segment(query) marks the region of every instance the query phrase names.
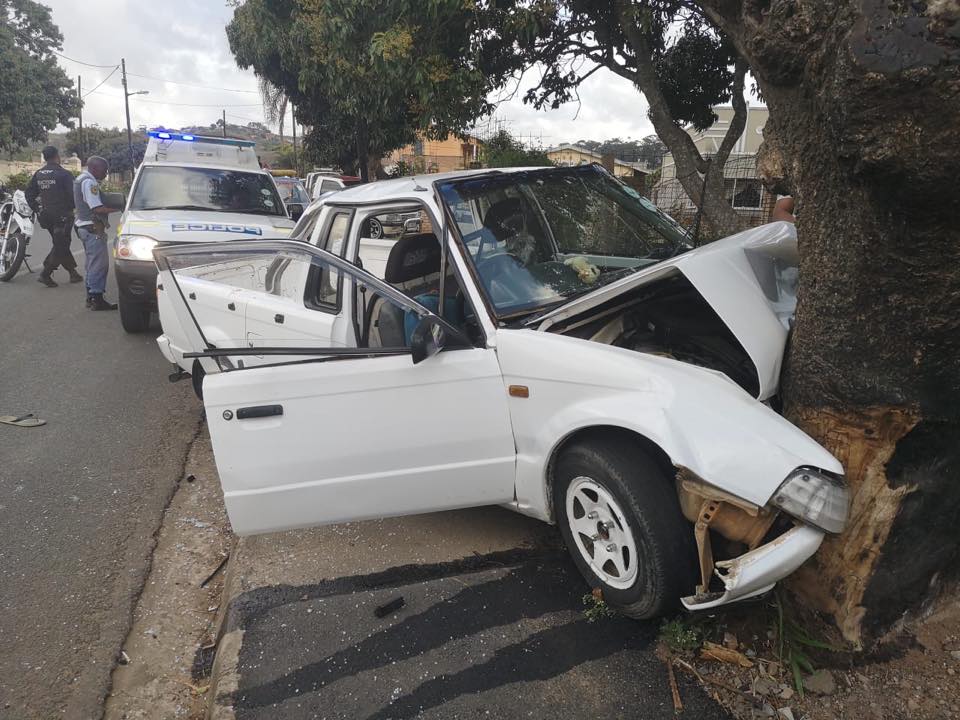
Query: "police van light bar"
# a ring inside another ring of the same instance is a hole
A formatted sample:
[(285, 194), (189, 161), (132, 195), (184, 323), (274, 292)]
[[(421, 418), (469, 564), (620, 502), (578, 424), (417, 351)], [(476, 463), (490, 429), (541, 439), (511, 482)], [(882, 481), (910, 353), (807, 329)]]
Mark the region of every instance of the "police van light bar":
[(152, 130), (147, 133), (149, 137), (168, 141), (177, 140), (181, 141), (228, 145), (240, 147), (255, 147), (254, 141), (215, 137), (207, 137), (166, 131)]

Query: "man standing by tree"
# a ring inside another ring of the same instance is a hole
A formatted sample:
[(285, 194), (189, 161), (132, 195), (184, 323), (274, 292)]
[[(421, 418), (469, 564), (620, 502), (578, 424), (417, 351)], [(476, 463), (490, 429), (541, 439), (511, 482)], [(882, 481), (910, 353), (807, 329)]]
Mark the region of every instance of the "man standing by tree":
[(100, 182), (107, 176), (108, 164), (104, 158), (92, 155), (87, 161), (87, 169), (78, 176), (73, 185), (74, 198), (76, 209), (76, 225), (86, 254), (86, 266), (87, 308), (97, 311), (117, 310), (117, 305), (106, 301), (103, 296), (106, 286), (108, 267), (108, 257), (106, 231), (107, 215), (115, 210), (104, 205), (100, 197)]
[(59, 152), (56, 147), (48, 146), (43, 149), (42, 154), (46, 164), (34, 174), (26, 190), (27, 202), (37, 215), (41, 226), (50, 232), (52, 239), (52, 249), (43, 262), (44, 269), (37, 280), (49, 287), (58, 287), (52, 277), (52, 273), (61, 265), (69, 274), (71, 283), (81, 282), (83, 278), (76, 270), (77, 264), (70, 250), (74, 203), (72, 188), (73, 182), (73, 175), (61, 166)]

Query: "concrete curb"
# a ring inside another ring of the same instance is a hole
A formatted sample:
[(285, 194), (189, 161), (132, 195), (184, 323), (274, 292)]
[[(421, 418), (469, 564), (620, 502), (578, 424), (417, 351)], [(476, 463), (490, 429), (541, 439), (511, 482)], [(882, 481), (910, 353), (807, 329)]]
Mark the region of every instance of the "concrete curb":
[(243, 630), (236, 621), (233, 601), (239, 593), (237, 573), (238, 557), (244, 546), (242, 538), (236, 538), (224, 574), (224, 583), (219, 611), (215, 623), (215, 641), (216, 645), (207, 694), (207, 711), (205, 716), (207, 720), (234, 720), (235, 714), (232, 703), (225, 701), (239, 688), (238, 662), (243, 636)]

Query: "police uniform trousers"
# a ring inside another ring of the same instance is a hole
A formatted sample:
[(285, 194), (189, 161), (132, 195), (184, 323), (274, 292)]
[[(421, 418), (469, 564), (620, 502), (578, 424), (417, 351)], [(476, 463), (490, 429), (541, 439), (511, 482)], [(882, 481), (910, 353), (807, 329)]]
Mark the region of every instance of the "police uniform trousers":
[(44, 270), (48, 275), (61, 266), (68, 271), (75, 271), (78, 265), (70, 249), (72, 238), (71, 234), (73, 223), (72, 218), (68, 216), (49, 225), (48, 229), (52, 238), (52, 249), (43, 261)]

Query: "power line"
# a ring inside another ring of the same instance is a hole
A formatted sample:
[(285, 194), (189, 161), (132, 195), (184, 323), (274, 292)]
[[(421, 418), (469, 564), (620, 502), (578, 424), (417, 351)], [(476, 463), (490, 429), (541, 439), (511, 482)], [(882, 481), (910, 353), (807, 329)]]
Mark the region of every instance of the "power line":
[(84, 94), (81, 98), (82, 99), (93, 93), (97, 91), (97, 89), (107, 82), (116, 72), (119, 68), (119, 66), (115, 66), (108, 76), (91, 90)]
[[(50, 50), (51, 53), (65, 60), (89, 67), (105, 69), (116, 67), (113, 65), (102, 65), (89, 63), (71, 58), (55, 50)], [(38, 38), (33, 38), (16, 28), (11, 27), (10, 29), (23, 40), (22, 41), (32, 44)]]
[(252, 94), (258, 94), (259, 91), (227, 88), (203, 85), (170, 80), (128, 72), (128, 76), (151, 80), (166, 83), (201, 89), (215, 90), (219, 91)]
[[(160, 104), (175, 106), (205, 108), (235, 108), (262, 107), (261, 103), (245, 104), (200, 104), (171, 102), (163, 100), (150, 100), (138, 99), (137, 103)], [(101, 90), (95, 93), (99, 94), (120, 99), (124, 96), (105, 92)]]

